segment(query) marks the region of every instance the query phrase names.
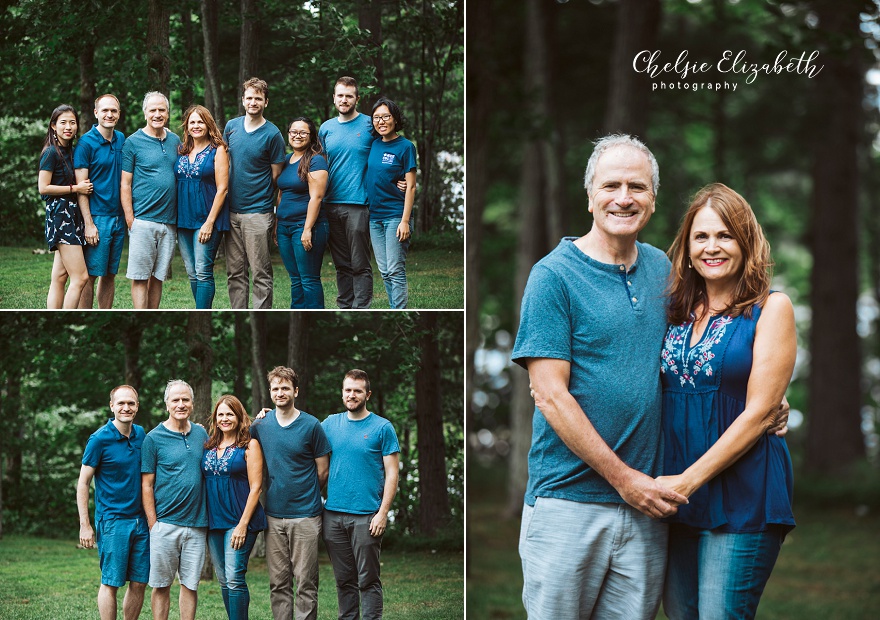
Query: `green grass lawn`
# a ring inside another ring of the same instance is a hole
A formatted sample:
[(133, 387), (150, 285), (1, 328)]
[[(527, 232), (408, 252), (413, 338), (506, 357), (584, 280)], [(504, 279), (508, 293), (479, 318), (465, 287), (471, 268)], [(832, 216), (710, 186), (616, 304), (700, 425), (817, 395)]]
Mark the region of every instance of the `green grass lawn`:
[[(12, 536), (4, 538), (0, 544), (0, 620), (90, 620), (98, 617), (96, 599), (100, 576), (96, 550), (77, 549), (75, 541)], [(413, 620), (443, 620), (463, 618), (463, 554), (459, 551), (408, 551), (389, 549), (382, 552), (382, 577), (385, 594), (385, 618)], [(250, 563), (247, 579), (251, 596), (250, 615), (251, 620), (272, 620), (265, 558), (253, 558)], [(319, 620), (334, 620), (337, 616), (335, 584), (329, 560), (323, 550), (320, 557)], [(200, 583), (197, 618), (208, 620), (226, 618), (219, 586), (215, 580)], [(170, 619), (180, 618), (177, 603), (179, 585), (172, 586)], [(147, 588), (141, 619), (152, 618), (149, 603), (150, 589)], [(123, 588), (118, 594), (120, 620)]]
[[(796, 491), (795, 515), (799, 525), (787, 538), (756, 615), (759, 620), (866, 620), (880, 617), (880, 505), (873, 498), (868, 505), (841, 498), (808, 496), (809, 490)], [(505, 486), (499, 472), (470, 463), (468, 473), (468, 534), (467, 617), (488, 620), (526, 619), (521, 600), (522, 577), (520, 560), (517, 551), (519, 520), (501, 519)], [(667, 618), (661, 612), (657, 619)]]
[[(444, 240), (443, 244), (431, 241), (424, 243), (414, 242), (407, 257), (407, 276), (409, 288), (409, 309), (456, 309), (464, 307), (463, 244)], [(18, 308), (37, 309), (45, 308), (53, 258), (53, 254), (33, 254), (33, 247), (0, 247), (0, 309)], [(188, 280), (180, 254), (176, 252), (172, 265), (172, 278), (164, 284), (160, 309), (190, 309), (195, 307)], [(289, 278), (277, 250), (273, 248), (272, 260), (274, 275), (274, 309), (287, 309), (290, 305), (290, 289)], [(337, 292), (334, 267), (328, 249), (325, 253), (321, 276), (326, 308), (335, 309)], [(127, 255), (127, 245), (120, 264), (114, 308), (131, 309), (130, 281), (124, 277)], [(225, 272), (225, 258), (220, 256), (215, 265), (215, 278), (217, 285), (214, 308), (230, 308)], [(373, 309), (390, 308), (380, 272), (373, 261), (374, 283)]]

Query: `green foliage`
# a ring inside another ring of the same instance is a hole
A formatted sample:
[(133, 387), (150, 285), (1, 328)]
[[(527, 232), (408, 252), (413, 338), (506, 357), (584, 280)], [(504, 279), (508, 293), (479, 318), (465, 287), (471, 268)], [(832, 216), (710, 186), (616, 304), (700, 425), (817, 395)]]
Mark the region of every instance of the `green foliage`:
[(0, 195), (5, 196), (5, 205), (15, 205), (15, 208), (5, 208), (0, 219), (0, 239), (19, 242), (26, 240), (36, 243), (42, 241), (42, 232), (45, 225), (45, 204), (36, 191), (40, 148), (47, 129), (47, 123), (13, 116), (0, 117), (0, 152), (4, 153), (0, 165)]

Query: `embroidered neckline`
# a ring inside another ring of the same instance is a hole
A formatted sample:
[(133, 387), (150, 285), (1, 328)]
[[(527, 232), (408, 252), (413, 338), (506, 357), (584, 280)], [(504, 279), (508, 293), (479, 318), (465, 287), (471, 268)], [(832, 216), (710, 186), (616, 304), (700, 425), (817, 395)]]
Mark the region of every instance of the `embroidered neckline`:
[(661, 355), (661, 371), (664, 375), (667, 371), (679, 377), (679, 382), (682, 387), (688, 384), (696, 388), (695, 377), (701, 373), (707, 377), (712, 377), (715, 372), (712, 362), (716, 356), (712, 348), (723, 340), (728, 327), (733, 321), (732, 317), (726, 315), (716, 317), (711, 320), (700, 340), (695, 346), (690, 346), (691, 335), (694, 323), (694, 317), (689, 321), (683, 324), (670, 327), (664, 340), (664, 346)]
[(219, 447), (209, 450), (206, 456), (205, 471), (213, 473), (215, 475), (221, 475), (229, 472), (229, 464), (233, 456), (238, 449), (234, 444), (227, 447), (222, 455), (219, 454)]

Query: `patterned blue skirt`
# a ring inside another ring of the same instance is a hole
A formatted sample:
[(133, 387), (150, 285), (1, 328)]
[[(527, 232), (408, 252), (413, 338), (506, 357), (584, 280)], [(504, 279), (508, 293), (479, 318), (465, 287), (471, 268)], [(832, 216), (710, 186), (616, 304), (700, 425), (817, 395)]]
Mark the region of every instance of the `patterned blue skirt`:
[(85, 246), (84, 233), (84, 221), (77, 203), (63, 197), (52, 197), (46, 200), (46, 226), (45, 233), (48, 246), (50, 251), (56, 251), (59, 244)]

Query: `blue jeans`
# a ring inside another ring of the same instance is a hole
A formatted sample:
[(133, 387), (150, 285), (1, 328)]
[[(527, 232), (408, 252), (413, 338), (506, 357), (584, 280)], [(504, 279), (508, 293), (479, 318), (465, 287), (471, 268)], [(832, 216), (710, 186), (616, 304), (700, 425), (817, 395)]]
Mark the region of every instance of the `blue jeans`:
[(216, 575), (220, 585), (225, 607), (230, 620), (247, 620), (250, 597), (245, 578), (250, 554), (253, 548), (257, 536), (257, 532), (248, 532), (243, 546), (239, 549), (233, 549), (231, 545), (231, 537), (233, 530), (208, 530), (208, 544)]
[(383, 279), (391, 309), (402, 309), (407, 307), (408, 297), (408, 290), (406, 278), (405, 261), (410, 241), (408, 239), (402, 242), (397, 239), (396, 230), (402, 220), (395, 218), (377, 221), (370, 221), (370, 234), (373, 248), (378, 268)]
[(177, 236), (181, 254), (190, 282), (192, 292), (198, 309), (211, 309), (215, 293), (215, 284), (213, 271), (215, 259), (223, 233), (215, 229), (208, 243), (201, 243), (198, 239), (200, 230), (178, 228)]
[(324, 252), (329, 238), (329, 223), (325, 220), (318, 220), (312, 230), (312, 248), (308, 252), (302, 247), (301, 237), (305, 222), (295, 223), (278, 222), (277, 231), (277, 240), (282, 260), (291, 280), (291, 309), (324, 309), (324, 296), (320, 276)]
[(663, 600), (664, 611), (671, 620), (742, 620), (754, 618), (760, 598), (778, 556), (784, 536), (782, 528), (772, 526), (768, 531), (752, 533), (730, 533), (698, 529), (679, 524), (670, 524), (668, 561)]

